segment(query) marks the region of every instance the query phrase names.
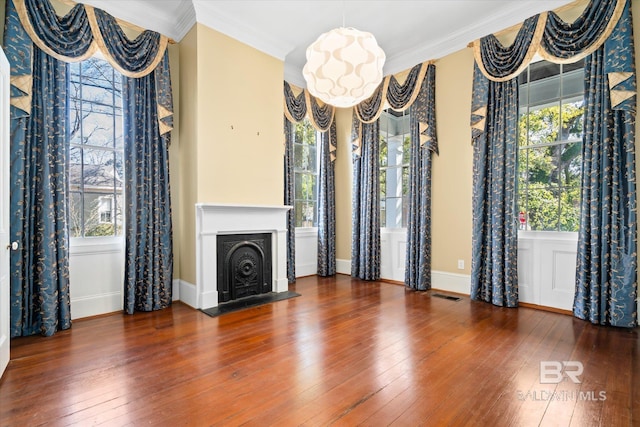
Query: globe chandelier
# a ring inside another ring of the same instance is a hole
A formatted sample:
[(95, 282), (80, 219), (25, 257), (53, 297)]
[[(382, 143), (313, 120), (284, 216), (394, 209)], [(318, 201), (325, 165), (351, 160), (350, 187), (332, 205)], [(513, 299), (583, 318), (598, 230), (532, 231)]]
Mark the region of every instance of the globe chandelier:
[(353, 107), (371, 96), (383, 79), (382, 69), (386, 58), (384, 51), (379, 47), (375, 38), (371, 33), (344, 27), (344, 14), (343, 17), (343, 26), (322, 34), (306, 49), (306, 57), (307, 61), (303, 69), (303, 74), (310, 94), (326, 103), (336, 107), (345, 108)]

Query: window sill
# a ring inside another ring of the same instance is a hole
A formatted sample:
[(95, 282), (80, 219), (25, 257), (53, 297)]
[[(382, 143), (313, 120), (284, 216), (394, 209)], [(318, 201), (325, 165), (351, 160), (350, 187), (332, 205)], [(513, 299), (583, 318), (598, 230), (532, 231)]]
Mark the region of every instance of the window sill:
[(534, 240), (557, 241), (568, 241), (577, 242), (578, 238), (578, 232), (567, 232), (545, 231), (536, 231), (518, 230), (518, 240)]
[(96, 254), (101, 253), (113, 253), (122, 252), (124, 249), (124, 236), (112, 236), (110, 237), (84, 237), (86, 238), (74, 237), (70, 238), (70, 247), (69, 251), (70, 255)]
[(296, 237), (306, 237), (317, 236), (318, 232), (318, 228), (316, 227), (296, 227), (295, 229), (295, 233)]
[(408, 228), (404, 227), (393, 228), (389, 227), (380, 227), (381, 233), (388, 233), (386, 234), (393, 233), (406, 233)]

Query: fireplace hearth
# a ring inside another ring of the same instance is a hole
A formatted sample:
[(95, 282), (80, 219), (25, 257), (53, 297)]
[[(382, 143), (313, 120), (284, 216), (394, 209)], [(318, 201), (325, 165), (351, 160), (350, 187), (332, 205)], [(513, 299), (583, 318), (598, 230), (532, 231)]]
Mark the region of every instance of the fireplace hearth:
[(271, 267), (272, 263), (271, 246), (271, 233), (259, 233), (255, 234), (217, 235), (217, 280), (218, 302), (221, 303), (259, 294), (267, 293), (272, 291), (272, 280)]

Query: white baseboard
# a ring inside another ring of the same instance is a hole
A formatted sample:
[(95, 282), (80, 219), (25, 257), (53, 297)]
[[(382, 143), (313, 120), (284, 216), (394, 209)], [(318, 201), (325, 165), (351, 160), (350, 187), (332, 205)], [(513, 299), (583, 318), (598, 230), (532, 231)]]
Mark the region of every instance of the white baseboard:
[(336, 272), (340, 274), (350, 275), (351, 273), (351, 260), (349, 259), (336, 259)]
[(453, 292), (466, 295), (470, 295), (470, 276), (461, 274), (432, 270), (431, 274), (432, 284), (432, 289), (434, 289)]
[(295, 265), (295, 269), (296, 277), (303, 277), (307, 276), (316, 275), (317, 273), (317, 263), (312, 263), (314, 264), (301, 264), (303, 265), (297, 264)]
[(86, 297), (76, 298), (71, 300), (71, 319), (76, 319), (121, 311), (123, 308), (123, 296), (121, 292), (112, 292), (103, 294), (91, 295)]
[(172, 301), (176, 301), (180, 300), (180, 280), (178, 279), (173, 279), (172, 284)]
[(180, 279), (176, 279), (179, 283), (179, 289), (178, 294), (180, 298), (180, 301), (194, 308), (198, 308), (197, 305), (197, 299), (196, 286), (190, 283)]

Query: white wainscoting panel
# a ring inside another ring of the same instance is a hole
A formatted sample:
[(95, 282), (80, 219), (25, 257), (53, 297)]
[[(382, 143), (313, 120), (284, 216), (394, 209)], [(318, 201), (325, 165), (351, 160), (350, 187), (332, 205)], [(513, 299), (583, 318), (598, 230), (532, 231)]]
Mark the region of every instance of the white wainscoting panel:
[(399, 281), (403, 282), (405, 278), (405, 269), (406, 247), (407, 233), (406, 229), (391, 229), (383, 228), (381, 231), (381, 278), (389, 280)]
[(308, 276), (317, 274), (317, 246), (318, 242), (317, 233), (318, 233), (317, 228), (296, 228), (295, 233), (295, 271), (296, 277)]
[(518, 266), (520, 301), (538, 305), (568, 310), (572, 310), (575, 285), (575, 274), (577, 250), (577, 233), (561, 232), (521, 232), (519, 234)]
[(123, 305), (124, 267), (124, 250), (122, 238), (96, 238), (72, 239), (69, 254), (70, 294), (72, 319), (98, 315), (122, 310)]

